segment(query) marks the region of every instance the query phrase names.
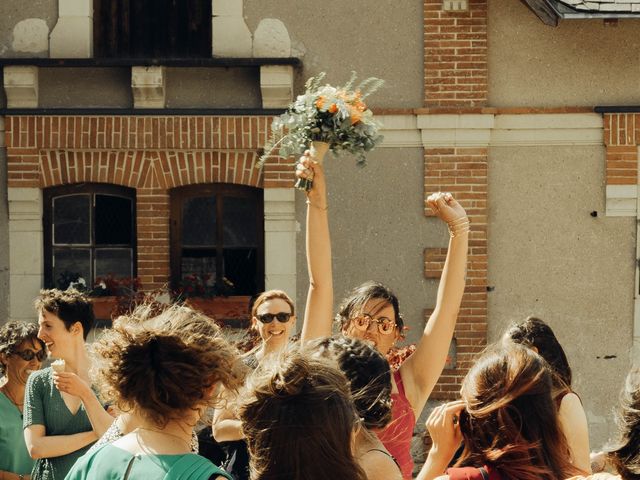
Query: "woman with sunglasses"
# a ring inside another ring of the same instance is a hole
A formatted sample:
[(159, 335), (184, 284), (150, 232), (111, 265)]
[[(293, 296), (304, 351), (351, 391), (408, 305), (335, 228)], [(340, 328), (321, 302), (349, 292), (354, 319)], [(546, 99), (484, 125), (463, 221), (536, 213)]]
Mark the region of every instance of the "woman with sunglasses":
[(0, 330), (0, 375), (4, 376), (4, 383), (0, 389), (0, 457), (0, 479), (5, 480), (29, 479), (34, 462), (29, 454), (24, 441), (22, 416), (24, 401), (25, 386), (29, 375), (40, 368), (45, 355), (45, 344), (37, 338), (38, 327), (34, 324), (21, 322), (12, 322), (3, 326)]
[[(410, 451), (414, 427), (444, 367), (464, 291), (469, 231), (469, 222), (465, 211), (449, 193), (436, 193), (427, 198), (427, 203), (436, 217), (448, 224), (450, 236), (449, 246), (437, 295), (437, 302), (414, 352), (392, 376), (393, 419), (388, 427), (377, 433), (387, 450), (398, 461), (404, 479), (412, 478), (413, 462)], [(313, 187), (308, 193), (306, 244), (310, 285), (301, 337), (302, 341), (332, 335), (333, 290), (326, 185), (322, 166), (315, 162), (308, 150), (297, 165), (297, 177), (313, 179)], [(397, 297), (385, 286), (376, 282), (368, 282), (356, 288), (343, 302), (339, 312), (342, 333), (348, 337), (362, 339), (373, 344), (385, 356), (401, 336), (404, 328)]]
[[(295, 309), (293, 301), (283, 290), (268, 290), (259, 295), (256, 299), (251, 308), (252, 329), (258, 333), (261, 339), (260, 345), (244, 357), (245, 364), (253, 370), (257, 369), (262, 365), (272, 364), (277, 361), (289, 342), (289, 338), (295, 325)], [(215, 411), (212, 428), (214, 439), (220, 443), (226, 454), (226, 458), (223, 465), (235, 480), (249, 480), (249, 458), (241, 421), (238, 417), (237, 404), (238, 397), (236, 392), (225, 392), (227, 403), (226, 407)]]
[(52, 367), (41, 370), (31, 375), (26, 385), (24, 415), (24, 438), (31, 457), (36, 459), (31, 476), (33, 480), (63, 479), (76, 460), (112, 425), (113, 418), (108, 414), (92, 389), (89, 374), (91, 363), (85, 340), (95, 321), (91, 302), (86, 296), (75, 290), (63, 291), (54, 289), (42, 291), (35, 304), (38, 315), (38, 338), (44, 342), (51, 356), (64, 361), (59, 371), (54, 371)]

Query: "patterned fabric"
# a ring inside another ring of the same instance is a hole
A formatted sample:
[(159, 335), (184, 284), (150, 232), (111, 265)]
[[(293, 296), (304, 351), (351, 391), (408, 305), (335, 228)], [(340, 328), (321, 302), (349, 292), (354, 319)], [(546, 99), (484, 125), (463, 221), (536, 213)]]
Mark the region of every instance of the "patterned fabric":
[[(75, 415), (71, 414), (60, 393), (53, 383), (52, 370), (50, 367), (31, 374), (26, 384), (23, 427), (26, 428), (32, 425), (41, 425), (45, 427), (47, 436), (70, 435), (83, 432), (92, 431), (92, 426), (82, 403)], [(58, 457), (37, 459), (31, 475), (32, 480), (62, 480), (78, 458), (82, 456), (90, 448), (87, 446), (74, 452)]]

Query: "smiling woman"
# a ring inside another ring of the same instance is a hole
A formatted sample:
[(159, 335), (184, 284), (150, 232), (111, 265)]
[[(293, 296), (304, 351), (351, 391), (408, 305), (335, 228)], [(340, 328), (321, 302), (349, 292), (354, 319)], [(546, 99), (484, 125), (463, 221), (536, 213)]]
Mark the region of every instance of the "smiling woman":
[(22, 414), (24, 399), (25, 385), (30, 374), (40, 368), (45, 355), (44, 343), (37, 338), (37, 325), (20, 322), (12, 322), (3, 326), (0, 330), (0, 374), (4, 375), (6, 381), (0, 389), (0, 440), (0, 478), (22, 478), (30, 474), (34, 463), (29, 454), (25, 445), (22, 430)]
[(43, 290), (35, 303), (39, 318), (38, 338), (45, 343), (50, 354), (65, 361), (65, 371), (60, 372), (47, 368), (39, 371), (29, 377), (26, 387), (24, 413), (24, 439), (30, 455), (36, 460), (32, 474), (32, 480), (56, 478), (63, 478), (75, 462), (97, 438), (107, 430), (113, 419), (104, 409), (91, 388), (89, 378), (90, 359), (84, 342), (94, 320), (91, 303), (86, 296), (74, 290)]

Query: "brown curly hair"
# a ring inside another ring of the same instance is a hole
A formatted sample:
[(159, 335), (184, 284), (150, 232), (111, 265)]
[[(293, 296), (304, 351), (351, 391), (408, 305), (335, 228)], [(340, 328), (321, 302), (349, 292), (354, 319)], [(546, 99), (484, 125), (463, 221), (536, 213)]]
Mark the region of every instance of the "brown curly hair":
[(46, 311), (55, 315), (64, 322), (66, 330), (70, 330), (73, 325), (78, 322), (82, 325), (83, 331), (83, 338), (86, 339), (95, 322), (95, 318), (91, 301), (86, 295), (74, 289), (68, 289), (64, 291), (57, 289), (50, 289), (48, 290), (41, 290), (39, 295), (34, 302), (35, 309), (39, 313)]
[(161, 428), (171, 420), (179, 418), (184, 411), (214, 404), (216, 400), (207, 398), (207, 391), (219, 382), (228, 390), (237, 390), (244, 382), (245, 368), (237, 351), (220, 334), (220, 329), (209, 317), (184, 306), (173, 306), (156, 317), (145, 319), (148, 309), (138, 309), (128, 316), (120, 317), (112, 329), (106, 332), (93, 346), (100, 363), (97, 370), (97, 384), (102, 385), (102, 393), (106, 400), (111, 401), (122, 411), (134, 410)]
[(358, 480), (366, 480), (366, 475), (356, 461), (351, 449), (352, 434), (359, 423), (358, 414), (351, 400), (348, 382), (343, 373), (325, 359), (316, 359), (297, 351), (287, 353), (273, 371), (255, 378), (251, 395), (240, 408), (240, 416), (250, 455), (251, 480), (324, 480), (330, 471), (331, 477)]
[[(34, 344), (40, 344), (43, 350), (45, 347), (45, 343), (37, 337), (38, 331), (38, 327), (35, 323), (19, 322), (10, 322), (0, 327), (0, 353), (9, 356), (17, 351), (19, 346), (25, 342), (29, 341)], [(6, 366), (0, 361), (0, 376), (4, 375)]]

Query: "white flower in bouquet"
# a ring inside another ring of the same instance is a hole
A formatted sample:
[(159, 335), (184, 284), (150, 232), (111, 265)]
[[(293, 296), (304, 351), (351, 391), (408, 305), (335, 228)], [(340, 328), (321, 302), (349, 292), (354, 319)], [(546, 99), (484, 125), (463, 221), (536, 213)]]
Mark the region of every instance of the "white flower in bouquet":
[[(307, 80), (305, 93), (298, 96), (285, 112), (272, 122), (270, 139), (265, 146), (265, 151), (258, 163), (259, 168), (277, 150), (280, 157), (302, 154), (307, 149), (312, 148), (316, 142), (325, 142), (326, 147), (336, 154), (349, 153), (356, 156), (358, 165), (365, 165), (365, 153), (371, 150), (382, 141), (383, 137), (379, 134), (380, 124), (374, 117), (371, 111), (364, 102), (365, 98), (382, 86), (383, 80), (374, 77), (368, 78), (354, 88), (356, 76), (354, 72), (348, 83), (341, 87), (319, 84), (326, 75), (322, 73)], [(310, 180), (299, 179), (296, 184), (297, 188), (309, 190), (312, 184)]]

